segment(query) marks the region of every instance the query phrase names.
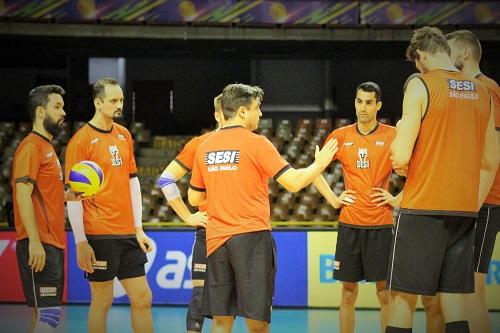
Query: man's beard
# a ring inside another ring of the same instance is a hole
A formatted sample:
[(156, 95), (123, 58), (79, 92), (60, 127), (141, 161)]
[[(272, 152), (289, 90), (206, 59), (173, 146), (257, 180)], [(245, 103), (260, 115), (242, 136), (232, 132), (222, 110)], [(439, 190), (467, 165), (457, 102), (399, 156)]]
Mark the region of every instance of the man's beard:
[(46, 131), (50, 134), (55, 138), (56, 137), (60, 134), (62, 130), (62, 126), (60, 126), (58, 121), (53, 121), (52, 118), (48, 117), (46, 117), (43, 122), (43, 125)]
[(117, 123), (122, 124), (124, 123), (124, 120), (123, 111), (117, 111), (113, 113), (113, 121)]

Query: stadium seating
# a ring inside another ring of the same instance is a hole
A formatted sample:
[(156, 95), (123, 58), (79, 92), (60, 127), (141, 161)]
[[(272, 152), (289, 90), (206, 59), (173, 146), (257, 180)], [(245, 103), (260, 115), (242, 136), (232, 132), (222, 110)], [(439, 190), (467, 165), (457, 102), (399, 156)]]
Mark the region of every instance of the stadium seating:
[[(135, 140), (135, 153), (143, 197), (143, 220), (148, 221), (181, 221), (167, 204), (162, 193), (155, 185), (157, 178), (163, 170), (175, 157), (191, 136), (153, 136), (143, 123), (134, 123), (130, 127)], [(295, 122), (285, 119), (278, 120), (269, 118), (261, 118), (258, 132), (268, 138), (282, 155), (296, 168), (307, 167), (314, 159), (315, 145), (321, 146), (332, 129), (350, 124), (352, 119), (342, 118), (332, 119), (324, 118), (310, 119), (301, 117)], [(312, 225), (316, 221), (335, 221), (338, 217), (338, 211), (329, 205), (313, 185), (308, 187), (297, 193), (290, 193), (273, 180), (269, 181), (269, 198), (271, 206), (271, 219), (275, 221), (311, 221)], [(0, 221), (6, 221), (6, 212), (5, 205), (7, 194), (11, 192), (10, 183), (12, 159), (17, 145), (31, 129), (31, 124), (24, 122), (16, 124), (11, 122), (0, 122), (0, 196)], [(85, 122), (76, 122), (72, 124), (66, 123), (61, 133), (53, 142), (55, 149), (63, 163), (67, 141), (75, 131), (85, 124)], [(337, 196), (344, 188), (341, 164), (335, 163), (327, 168), (323, 175)], [(391, 189), (395, 194), (403, 188), (403, 182), (401, 178), (394, 174), (391, 178)], [(177, 184), (185, 200), (189, 183), (189, 175), (179, 180)], [(390, 124), (392, 119), (384, 118), (381, 122)]]

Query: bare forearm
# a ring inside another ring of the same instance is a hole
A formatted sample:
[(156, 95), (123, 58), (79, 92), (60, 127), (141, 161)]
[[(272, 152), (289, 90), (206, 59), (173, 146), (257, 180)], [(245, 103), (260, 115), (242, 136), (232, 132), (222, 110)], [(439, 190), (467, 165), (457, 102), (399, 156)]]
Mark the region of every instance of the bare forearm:
[(313, 182), (316, 177), (323, 171), (321, 167), (315, 162), (314, 162), (306, 168), (298, 169), (297, 168), (296, 172), (294, 184), (294, 192), (297, 192)]
[(16, 194), (16, 200), (19, 208), (19, 212), (24, 226), (28, 235), (30, 241), (40, 241), (39, 233), (37, 227), (35, 215), (34, 208), (33, 204), (31, 200), (31, 196), (24, 196), (20, 194)]
[(185, 222), (187, 222), (188, 217), (192, 214), (191, 213), (184, 202), (183, 201), (181, 197), (177, 197), (177, 198), (169, 200), (168, 202), (169, 204), (178, 216)]
[(329, 204), (336, 208), (338, 208), (338, 198), (331, 189), (325, 178), (320, 174), (313, 182), (313, 183), (316, 187), (318, 190)]
[(402, 191), (396, 196), (395, 197), (393, 203), (393, 208), (399, 208), (402, 200), (403, 195), (403, 191)]
[(495, 178), (496, 172), (492, 172), (492, 170), (481, 170), (480, 173), (480, 183), (479, 187), (478, 204), (478, 208), (480, 208), (483, 204), (491, 188)]

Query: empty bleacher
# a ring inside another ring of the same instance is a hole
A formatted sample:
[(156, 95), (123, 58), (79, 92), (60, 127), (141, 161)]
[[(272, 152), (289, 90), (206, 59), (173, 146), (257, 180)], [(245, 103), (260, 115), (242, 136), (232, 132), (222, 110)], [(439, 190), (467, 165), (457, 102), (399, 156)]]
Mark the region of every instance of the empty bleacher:
[[(173, 210), (168, 206), (162, 193), (155, 185), (157, 179), (163, 170), (175, 157), (191, 136), (153, 136), (143, 123), (136, 123), (129, 126), (135, 142), (135, 153), (143, 199), (143, 220), (149, 222), (172, 221), (180, 221)], [(321, 146), (329, 133), (334, 129), (351, 123), (351, 119), (341, 118), (333, 119), (319, 118), (315, 119), (301, 118), (294, 122), (287, 119), (276, 120), (269, 118), (262, 118), (258, 132), (268, 138), (282, 156), (296, 168), (306, 167), (314, 160), (315, 145)], [(310, 221), (313, 226), (316, 221), (335, 221), (338, 217), (338, 212), (326, 202), (313, 185), (307, 187), (298, 193), (289, 193), (276, 182), (270, 179), (269, 186), (269, 198), (271, 206), (271, 221)], [(10, 183), (12, 159), (17, 145), (31, 129), (31, 123), (0, 122), (0, 155), (2, 159), (0, 165), (0, 221), (7, 221), (6, 205), (10, 197), (11, 190)], [(64, 163), (64, 154), (68, 140), (75, 131), (86, 123), (76, 122), (72, 124), (66, 123), (61, 133), (53, 142), (56, 151), (60, 157), (61, 163)], [(322, 174), (337, 195), (341, 193), (344, 188), (341, 164), (333, 163)], [(185, 202), (189, 183), (189, 175), (179, 180), (177, 184)], [(394, 174), (390, 181), (393, 193), (399, 192), (403, 185), (401, 178)], [(380, 119), (385, 123), (391, 123), (391, 119)], [(192, 210), (196, 209), (188, 206)]]

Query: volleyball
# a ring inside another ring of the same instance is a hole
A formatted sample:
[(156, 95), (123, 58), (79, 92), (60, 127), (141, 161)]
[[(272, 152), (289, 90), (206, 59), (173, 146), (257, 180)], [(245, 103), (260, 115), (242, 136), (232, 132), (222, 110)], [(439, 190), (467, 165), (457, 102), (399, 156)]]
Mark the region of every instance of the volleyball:
[(102, 170), (98, 164), (94, 162), (90, 161), (82, 161), (72, 166), (69, 176), (69, 183), (71, 188), (75, 193), (79, 193), (85, 197), (94, 195), (100, 191), (103, 181), (103, 175)]

